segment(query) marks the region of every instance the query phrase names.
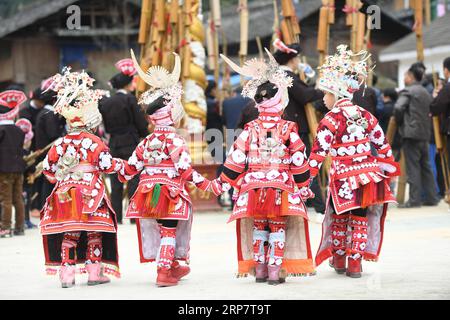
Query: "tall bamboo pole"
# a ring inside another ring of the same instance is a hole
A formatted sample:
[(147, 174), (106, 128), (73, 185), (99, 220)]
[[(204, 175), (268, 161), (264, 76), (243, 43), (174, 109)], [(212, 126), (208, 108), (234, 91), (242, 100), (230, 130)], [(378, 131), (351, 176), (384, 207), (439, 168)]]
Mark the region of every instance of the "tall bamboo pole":
[[(249, 21), (248, 4), (247, 0), (239, 0), (240, 22), (240, 47), (239, 51), (240, 65), (242, 66), (244, 63), (248, 53), (248, 35)], [(241, 86), (244, 82), (244, 78), (241, 74), (240, 78)]]
[(417, 60), (423, 62), (424, 60), (424, 54), (423, 33), (423, 0), (415, 0), (414, 7), (414, 15), (415, 19), (414, 28), (416, 35), (416, 42)]
[(322, 7), (320, 8), (319, 19), (318, 33), (317, 44), (317, 50), (319, 53), (319, 65), (322, 65), (324, 63), (325, 57), (328, 53), (328, 45), (329, 23), (330, 19), (329, 17), (330, 13), (329, 2), (328, 0), (322, 0)]

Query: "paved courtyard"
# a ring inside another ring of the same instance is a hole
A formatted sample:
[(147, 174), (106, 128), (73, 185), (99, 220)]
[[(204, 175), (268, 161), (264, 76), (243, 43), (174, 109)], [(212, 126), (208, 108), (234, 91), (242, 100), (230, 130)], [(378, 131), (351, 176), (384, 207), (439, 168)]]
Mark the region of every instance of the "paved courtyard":
[[(199, 213), (195, 215), (191, 254), (192, 262), (192, 273), (176, 287), (160, 288), (155, 287), (156, 270), (154, 265), (139, 263), (138, 257), (137, 238), (135, 226), (127, 223), (119, 228), (119, 244), (122, 278), (106, 285), (94, 287), (86, 286), (87, 275), (78, 276), (76, 287), (69, 289), (60, 289), (58, 278), (45, 275), (43, 263), (44, 261), (41, 238), (37, 229), (27, 231), (26, 236), (0, 239), (0, 299), (450, 299), (450, 212), (445, 204), (441, 203), (439, 207), (401, 210), (392, 207), (386, 221), (385, 238), (381, 258), (378, 263), (365, 263), (363, 277), (359, 279), (352, 279), (337, 274), (325, 263), (318, 267), (316, 276), (304, 278), (288, 278), (287, 283), (275, 287), (264, 284), (255, 284), (253, 277), (235, 279), (236, 264), (236, 244), (234, 234), (234, 224), (226, 224), (228, 213)], [(319, 223), (310, 223), (310, 229), (313, 254), (319, 244), (320, 228)]]

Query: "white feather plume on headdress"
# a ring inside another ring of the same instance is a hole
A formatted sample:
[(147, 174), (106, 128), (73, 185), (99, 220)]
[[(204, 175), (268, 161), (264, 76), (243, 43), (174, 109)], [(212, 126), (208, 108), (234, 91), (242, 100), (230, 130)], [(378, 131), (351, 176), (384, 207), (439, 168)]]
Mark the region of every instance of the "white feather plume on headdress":
[(269, 58), (268, 63), (262, 59), (254, 58), (246, 61), (242, 67), (239, 66), (222, 54), (220, 55), (224, 60), (233, 70), (242, 75), (251, 78), (244, 87), (242, 91), (242, 95), (253, 99), (259, 86), (268, 81), (276, 85), (283, 93), (283, 98), (286, 104), (288, 100), (287, 88), (291, 87), (293, 79), (283, 70), (280, 67), (270, 52), (265, 47), (265, 50)]

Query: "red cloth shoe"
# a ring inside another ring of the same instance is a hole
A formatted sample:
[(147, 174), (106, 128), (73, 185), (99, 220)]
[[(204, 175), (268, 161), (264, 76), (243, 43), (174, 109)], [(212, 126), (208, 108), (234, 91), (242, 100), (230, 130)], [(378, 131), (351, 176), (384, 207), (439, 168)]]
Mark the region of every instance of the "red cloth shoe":
[(346, 273), (347, 276), (353, 278), (360, 278), (361, 276), (362, 269), (361, 262), (362, 258), (354, 259), (350, 257), (349, 257), (348, 261), (348, 265)]
[(176, 286), (178, 283), (178, 279), (171, 273), (171, 269), (163, 268), (158, 268), (157, 273), (157, 277), (156, 283), (158, 287)]
[(170, 269), (171, 271), (172, 276), (178, 279), (179, 280), (190, 273), (190, 267), (181, 265), (180, 264), (179, 262), (175, 260), (172, 264)]
[(333, 255), (332, 266), (338, 274), (342, 274), (346, 272), (346, 257), (345, 255), (341, 255), (335, 254)]

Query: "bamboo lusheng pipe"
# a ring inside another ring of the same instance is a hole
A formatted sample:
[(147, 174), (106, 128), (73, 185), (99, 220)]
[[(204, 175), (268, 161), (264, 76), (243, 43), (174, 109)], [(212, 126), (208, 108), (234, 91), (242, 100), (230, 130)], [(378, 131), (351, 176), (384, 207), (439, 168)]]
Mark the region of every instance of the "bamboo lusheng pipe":
[(275, 39), (279, 38), (280, 28), (280, 24), (278, 12), (278, 7), (277, 0), (273, 0), (274, 16), (273, 32), (272, 39), (270, 46), (271, 50), (270, 48), (271, 52), (273, 48), (273, 44), (272, 44)]
[(208, 21), (208, 26), (206, 32), (206, 43), (208, 55), (208, 66), (210, 70), (214, 70), (214, 47), (213, 34), (213, 30), (211, 30), (215, 27), (213, 26), (211, 18), (209, 18)]
[[(433, 124), (433, 128), (435, 140), (435, 142), (437, 150), (442, 150), (444, 146), (441, 133), (440, 132), (440, 126), (439, 117), (437, 116), (433, 116), (432, 118)], [(434, 88), (437, 88), (438, 84), (438, 79), (433, 67), (432, 69), (433, 83)]]
[(328, 24), (334, 24), (335, 22), (335, 0), (328, 0)]
[(400, 162), (401, 174), (398, 180), (398, 184), (397, 191), (396, 199), (399, 204), (403, 204), (405, 201), (405, 193), (406, 189), (407, 177), (405, 173), (406, 164), (405, 157), (403, 150), (401, 150)]
[[(248, 7), (247, 8), (248, 3), (247, 0), (240, 0), (239, 2), (240, 18), (240, 50), (239, 48), (240, 65), (242, 66), (247, 56), (248, 52), (248, 26), (249, 22)], [(241, 74), (240, 78), (240, 82), (242, 86), (244, 82), (244, 78)]]
[(151, 22), (150, 23), (151, 13), (151, 7), (152, 1), (150, 0), (143, 0), (142, 3), (140, 22), (139, 34), (138, 39), (138, 43), (142, 45), (146, 43), (147, 38), (148, 34), (148, 30)]
[(239, 4), (240, 12), (240, 46), (239, 55), (244, 57), (245, 58), (247, 56), (248, 52), (248, 30), (249, 16), (247, 4), (247, 0), (240, 0)]
[(256, 38), (256, 40), (258, 49), (259, 57), (260, 59), (264, 59), (263, 49), (261, 39), (258, 35)]
[(288, 26), (287, 22), (283, 19), (281, 22), (280, 26), (282, 37), (283, 35), (283, 42), (287, 45), (288, 45), (292, 44), (293, 40), (292, 41), (291, 33)]
[(281, 3), (282, 11), (283, 18), (292, 17), (296, 15), (294, 6), (292, 1), (290, 0), (282, 0)]
[(431, 5), (430, 0), (425, 0), (425, 21), (427, 26), (430, 25), (431, 21)]
[[(290, 18), (292, 27), (293, 27), (293, 31), (296, 38), (299, 38), (300, 33), (301, 35), (301, 30), (299, 22), (297, 16), (294, 16)], [(296, 39), (296, 42), (299, 42), (299, 39)]]
[[(328, 15), (329, 9), (325, 4), (320, 8), (319, 19), (318, 37), (317, 40), (317, 50), (322, 54), (326, 53), (327, 47), (327, 37), (328, 19)], [(323, 1), (323, 3), (327, 2), (328, 1)]]
[(172, 0), (170, 4), (169, 11), (170, 16), (169, 21), (172, 24), (177, 24), (179, 20), (179, 8), (178, 1), (174, 0)]
[(155, 27), (159, 30), (157, 31), (164, 32), (165, 30), (165, 1), (163, 0), (156, 0), (155, 15), (155, 23), (157, 23), (153, 26)]
[(389, 121), (386, 133), (386, 138), (390, 145), (392, 145), (394, 140), (395, 134), (397, 130), (397, 124), (394, 117), (392, 115)]
[(357, 52), (357, 41), (358, 17), (358, 12), (357, 12), (359, 0), (353, 0), (352, 3), (351, 12), (350, 16), (352, 20), (351, 29), (351, 48), (353, 52)]
[[(350, 26), (349, 27), (353, 25), (353, 19), (351, 13), (352, 12), (350, 12), (346, 14), (346, 26)], [(346, 0), (346, 7), (350, 10), (352, 7), (353, 9), (353, 0)]]
[(423, 62), (424, 60), (424, 54), (423, 33), (423, 4), (422, 0), (415, 0), (414, 5), (414, 13), (415, 21), (414, 25), (415, 25), (416, 40), (417, 60)]
[(214, 24), (216, 27), (220, 27), (221, 25), (221, 18), (220, 1), (218, 0), (210, 0), (212, 13)]
[[(180, 33), (181, 42), (186, 44), (190, 41), (189, 36), (188, 28), (189, 22), (187, 21), (189, 18), (191, 5), (191, 1), (188, 0), (183, 3), (182, 14), (182, 18), (180, 22), (181, 28)], [(191, 51), (188, 45), (182, 45), (180, 42), (180, 50), (182, 62), (182, 81), (184, 85), (185, 80), (189, 77), (190, 72), (189, 71), (191, 60)]]
[(283, 36), (283, 40), (286, 45), (289, 45), (295, 42), (297, 43), (299, 42), (300, 26), (296, 14), (294, 5), (292, 0), (282, 0), (282, 12), (283, 19), (281, 23), (281, 32)]
[(219, 46), (218, 31), (218, 27), (219, 29), (221, 24), (220, 13), (220, 5), (219, 1), (214, 0), (210, 0), (211, 11), (210, 12), (211, 22), (212, 20), (211, 31), (213, 48), (213, 55), (212, 59), (213, 63), (214, 77), (216, 84), (218, 84), (220, 75), (219, 62), (218, 58), (219, 56)]
[(366, 15), (358, 12), (357, 17), (356, 37), (356, 43), (355, 52), (358, 52), (362, 50), (364, 46), (365, 31), (366, 25)]

